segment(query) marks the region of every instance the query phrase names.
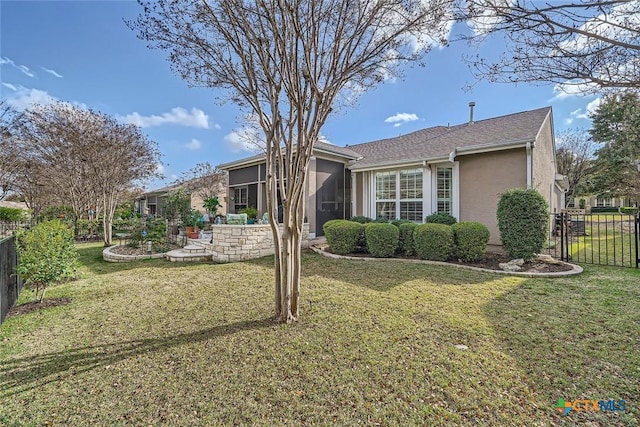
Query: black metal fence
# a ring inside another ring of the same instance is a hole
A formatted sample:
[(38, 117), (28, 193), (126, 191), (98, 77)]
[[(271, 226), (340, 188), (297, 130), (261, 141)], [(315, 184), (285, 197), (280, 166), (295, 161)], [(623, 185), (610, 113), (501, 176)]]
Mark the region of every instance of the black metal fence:
[(639, 268), (640, 264), (640, 217), (636, 215), (616, 213), (598, 213), (588, 214), (572, 211), (551, 215), (551, 226), (547, 248), (547, 253), (562, 260), (582, 263)]
[(11, 307), (14, 305), (18, 298), (19, 293), (23, 285), (21, 279), (15, 274), (18, 260), (15, 244), (15, 237), (10, 237), (0, 240), (0, 323), (2, 323)]

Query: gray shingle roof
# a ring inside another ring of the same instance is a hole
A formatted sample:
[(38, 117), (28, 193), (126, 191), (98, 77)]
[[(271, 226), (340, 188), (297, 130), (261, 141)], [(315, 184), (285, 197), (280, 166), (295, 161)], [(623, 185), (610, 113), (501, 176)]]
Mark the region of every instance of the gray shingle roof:
[(453, 126), (437, 126), (421, 130), (397, 137), (348, 146), (349, 149), (363, 156), (353, 165), (352, 169), (364, 169), (375, 166), (389, 164), (446, 158), (453, 150), (474, 147), (481, 148), (485, 145), (487, 149), (499, 145), (521, 142), (534, 141), (547, 116), (552, 112), (550, 106), (544, 108), (522, 112)]

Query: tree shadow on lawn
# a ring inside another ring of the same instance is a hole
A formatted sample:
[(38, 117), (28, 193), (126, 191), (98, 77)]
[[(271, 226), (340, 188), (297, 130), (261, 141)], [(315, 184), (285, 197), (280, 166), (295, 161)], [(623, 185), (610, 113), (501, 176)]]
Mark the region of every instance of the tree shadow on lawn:
[(225, 324), (189, 333), (153, 338), (128, 341), (102, 345), (84, 347), (29, 357), (11, 359), (0, 361), (0, 397), (7, 397), (42, 386), (59, 379), (59, 374), (73, 369), (73, 373), (80, 373), (111, 364), (142, 354), (162, 351), (185, 344), (195, 343), (230, 335), (243, 331), (274, 327), (280, 324), (270, 317), (261, 319), (241, 321), (229, 324)]
[(628, 411), (616, 414), (608, 412), (572, 412), (570, 422), (595, 422), (599, 425), (637, 425), (640, 413), (633, 403), (640, 394), (640, 343), (637, 338), (640, 331), (640, 293), (632, 283), (616, 284), (615, 279), (605, 282), (600, 275), (586, 274), (576, 278), (526, 280), (521, 285), (490, 301), (483, 309), (495, 332), (498, 349), (510, 356), (524, 373), (524, 377), (543, 402), (539, 402), (535, 410), (555, 419), (554, 424), (561, 421), (555, 409), (559, 397), (569, 401), (576, 399), (625, 399)]
[[(327, 279), (344, 282), (382, 292), (388, 291), (399, 285), (411, 281), (422, 279), (436, 285), (458, 285), (479, 284), (505, 277), (498, 275), (461, 269), (454, 266), (444, 266), (415, 263), (405, 263), (395, 260), (375, 261), (345, 260), (329, 258), (317, 254), (310, 250), (305, 250), (302, 254), (302, 277), (308, 279), (315, 276)], [(265, 267), (273, 268), (273, 256), (250, 260), (245, 262)]]

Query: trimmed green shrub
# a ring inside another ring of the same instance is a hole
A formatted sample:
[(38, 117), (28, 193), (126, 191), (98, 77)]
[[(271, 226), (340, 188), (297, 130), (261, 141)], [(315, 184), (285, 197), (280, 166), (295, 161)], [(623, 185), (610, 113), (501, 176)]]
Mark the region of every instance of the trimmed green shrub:
[(592, 206), (591, 211), (592, 214), (597, 213), (618, 213), (618, 208), (616, 207), (593, 207)]
[(368, 217), (364, 216), (352, 216), (350, 219), (350, 221), (357, 222), (363, 224), (364, 224), (372, 222), (372, 219)]
[(359, 223), (347, 220), (330, 220), (324, 224), (323, 229), (328, 245), (334, 253), (344, 255), (355, 252), (358, 248), (363, 231), (364, 226)]
[(398, 247), (399, 233), (398, 227), (391, 224), (371, 223), (366, 226), (364, 231), (368, 252), (375, 257), (389, 257), (393, 255)]
[[(29, 231), (20, 230), (17, 234), (16, 245), (20, 260), (17, 268), (17, 272), (27, 286), (35, 287), (35, 296), (38, 301), (42, 301), (47, 287), (50, 283), (62, 280), (73, 276), (78, 256), (74, 240), (73, 230), (58, 219), (42, 222)], [(41, 289), (41, 293), (38, 299), (38, 294)]]
[(455, 251), (455, 255), (458, 259), (469, 262), (478, 260), (482, 258), (486, 252), (486, 248), (490, 235), (488, 228), (483, 224), (476, 222), (467, 222), (463, 221), (452, 225), (452, 229), (454, 237)]
[(535, 253), (540, 253), (547, 239), (549, 215), (548, 206), (542, 195), (534, 189), (521, 189), (517, 188), (509, 190), (501, 195), (497, 208), (498, 227), (500, 232), (502, 243), (507, 254), (512, 259), (521, 258), (526, 261), (532, 259)]
[(441, 224), (452, 225), (456, 223), (457, 219), (453, 216), (447, 213), (442, 212), (440, 213), (434, 213), (430, 215), (425, 218), (425, 223), (437, 223)]
[(399, 238), (398, 247), (401, 252), (408, 256), (411, 256), (415, 254), (414, 237), (414, 230), (418, 227), (418, 223), (410, 222), (399, 224)]
[(23, 209), (17, 208), (6, 207), (0, 206), (0, 221), (13, 222), (20, 222), (27, 219), (27, 214)]
[(377, 217), (376, 219), (371, 222), (378, 223), (389, 223), (389, 219), (385, 217)]
[(620, 206), (619, 211), (621, 214), (634, 215), (638, 213), (639, 212), (639, 208), (637, 207), (621, 207)]
[(451, 255), (453, 247), (453, 232), (451, 226), (446, 224), (430, 223), (425, 223), (417, 227), (414, 231), (414, 242), (416, 254), (422, 259), (437, 261), (446, 261)]
[(401, 224), (410, 223), (412, 223), (412, 221), (404, 219), (396, 219), (392, 221), (390, 223), (399, 228)]

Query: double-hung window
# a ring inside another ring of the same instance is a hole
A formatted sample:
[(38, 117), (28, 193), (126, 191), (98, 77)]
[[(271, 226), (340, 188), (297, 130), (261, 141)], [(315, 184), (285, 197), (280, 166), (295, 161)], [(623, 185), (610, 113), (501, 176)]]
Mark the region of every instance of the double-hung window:
[(408, 170), (377, 172), (375, 176), (376, 190), (376, 216), (386, 218), (392, 220), (398, 218), (421, 222), (423, 215), (423, 174), (421, 168)]
[(453, 169), (450, 167), (437, 167), (436, 174), (437, 186), (436, 190), (437, 192), (436, 197), (437, 195), (436, 205), (438, 213), (446, 213), (453, 215), (452, 207), (453, 195)]

